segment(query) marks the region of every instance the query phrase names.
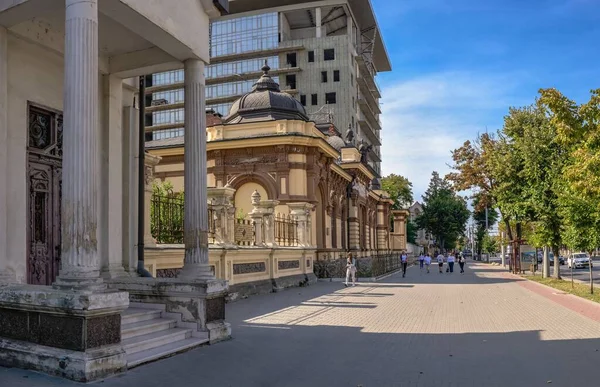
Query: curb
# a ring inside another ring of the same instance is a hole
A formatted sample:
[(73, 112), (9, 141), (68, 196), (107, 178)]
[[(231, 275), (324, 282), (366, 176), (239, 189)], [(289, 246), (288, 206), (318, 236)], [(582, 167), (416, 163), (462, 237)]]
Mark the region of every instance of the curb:
[[(593, 301), (577, 295), (563, 291), (541, 283), (534, 281), (522, 276), (516, 276), (522, 279), (527, 281), (527, 282), (535, 284), (541, 287), (547, 288), (547, 289), (552, 291), (554, 295), (555, 294), (560, 295), (564, 295), (577, 298), (578, 300), (582, 300), (588, 303), (597, 307), (600, 307), (600, 302)], [(515, 276), (517, 275), (512, 274)], [(562, 292), (560, 293), (557, 292)]]

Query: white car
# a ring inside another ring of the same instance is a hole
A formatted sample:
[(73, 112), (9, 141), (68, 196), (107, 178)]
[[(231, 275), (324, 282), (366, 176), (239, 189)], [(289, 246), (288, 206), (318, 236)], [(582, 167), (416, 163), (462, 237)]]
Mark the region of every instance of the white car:
[(567, 262), (568, 268), (583, 268), (588, 267), (591, 263), (592, 267), (593, 265), (588, 254), (583, 252), (580, 252), (569, 255)]

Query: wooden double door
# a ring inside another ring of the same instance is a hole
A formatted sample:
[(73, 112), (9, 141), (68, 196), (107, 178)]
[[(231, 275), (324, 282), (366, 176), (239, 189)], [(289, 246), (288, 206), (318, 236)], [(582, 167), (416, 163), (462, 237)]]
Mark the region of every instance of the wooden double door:
[(29, 284), (44, 285), (51, 285), (55, 280), (60, 268), (61, 236), (61, 212), (62, 178), (62, 113), (29, 104), (28, 142), (27, 153), (28, 160), (27, 177), (28, 196), (27, 201), (27, 280)]

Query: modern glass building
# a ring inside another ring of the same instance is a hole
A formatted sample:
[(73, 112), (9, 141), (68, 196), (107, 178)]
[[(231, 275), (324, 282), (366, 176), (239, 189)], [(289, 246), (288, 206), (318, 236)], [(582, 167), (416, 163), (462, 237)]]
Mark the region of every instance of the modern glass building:
[[(206, 66), (206, 106), (225, 116), (236, 99), (248, 92), (261, 73), (260, 69), (266, 60), (271, 68), (271, 74), (282, 90), (291, 94), (304, 105), (312, 120), (318, 123), (332, 122), (343, 135), (351, 127), (359, 140), (372, 145), (368, 163), (376, 174), (380, 174), (380, 161), (381, 129), (379, 100), (381, 96), (376, 80), (377, 72), (392, 70), (369, 0), (341, 0), (333, 6), (330, 1), (311, 2), (308, 8), (303, 0), (293, 1), (291, 5), (281, 6), (277, 0), (264, 0), (259, 3), (254, 0), (238, 0), (230, 2), (230, 15), (211, 21), (210, 34), (211, 65)], [(147, 141), (154, 141), (183, 135), (183, 70), (154, 74), (147, 77), (146, 117)]]

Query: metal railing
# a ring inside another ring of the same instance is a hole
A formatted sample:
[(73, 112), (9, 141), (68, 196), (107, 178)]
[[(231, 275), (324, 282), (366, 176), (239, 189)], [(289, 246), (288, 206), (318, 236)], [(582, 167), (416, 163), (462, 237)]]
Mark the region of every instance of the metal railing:
[[(184, 200), (181, 194), (171, 194), (166, 196), (153, 194), (151, 200), (150, 216), (151, 222), (151, 234), (158, 244), (184, 244)], [(210, 204), (208, 204), (208, 239), (209, 243), (214, 243), (216, 226), (216, 215), (214, 210)]]
[(298, 222), (294, 216), (290, 215), (277, 214), (275, 218), (274, 224), (275, 228), (275, 241), (277, 245), (286, 247), (297, 246), (298, 244)]

